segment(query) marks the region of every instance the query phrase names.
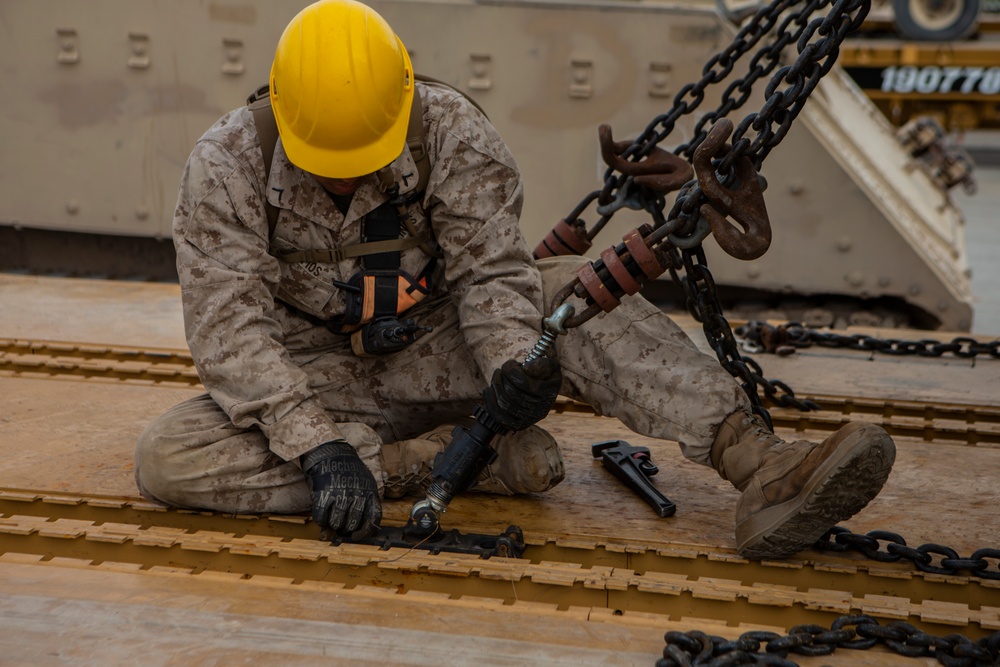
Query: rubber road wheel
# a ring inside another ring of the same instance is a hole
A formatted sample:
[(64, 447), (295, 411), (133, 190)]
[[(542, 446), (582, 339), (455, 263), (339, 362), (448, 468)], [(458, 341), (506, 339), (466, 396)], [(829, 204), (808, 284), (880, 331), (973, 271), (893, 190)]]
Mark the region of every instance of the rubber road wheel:
[(892, 0), (897, 29), (906, 38), (923, 41), (943, 41), (963, 39), (973, 33), (977, 25), (980, 8), (980, 0)]

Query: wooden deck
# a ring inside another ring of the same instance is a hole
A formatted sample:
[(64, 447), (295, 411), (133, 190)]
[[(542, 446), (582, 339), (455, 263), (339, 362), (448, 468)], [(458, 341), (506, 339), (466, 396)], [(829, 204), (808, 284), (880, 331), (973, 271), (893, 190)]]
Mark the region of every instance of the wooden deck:
[[(975, 637), (1000, 630), (1000, 581), (921, 574), (905, 563), (879, 565), (858, 555), (826, 555), (808, 551), (786, 562), (754, 564), (734, 554), (733, 515), (738, 493), (713, 471), (682, 459), (676, 445), (632, 434), (616, 421), (564, 407), (543, 422), (564, 448), (568, 479), (549, 493), (514, 499), (472, 494), (455, 499), (445, 515), (446, 528), (495, 534), (510, 524), (522, 526), (530, 552), (526, 561), (490, 562), (458, 556), (380, 552), (369, 547), (342, 550), (308, 539), (286, 537), (260, 562), (226, 561), (256, 537), (225, 529), (214, 534), (236, 540), (215, 549), (214, 560), (199, 560), (183, 536), (205, 538), (201, 528), (187, 530), (151, 564), (139, 539), (122, 527), (121, 551), (92, 551), (109, 535), (101, 520), (77, 526), (70, 515), (49, 519), (52, 535), (7, 510), (0, 519), (10, 537), (0, 559), (0, 640), (6, 665), (96, 664), (340, 664), (653, 665), (663, 648), (664, 631), (698, 629), (728, 637), (762, 626), (782, 633), (825, 604), (824, 620), (848, 609), (924, 624), (937, 635), (945, 628)], [(146, 422), (200, 389), (1, 374), (0, 487), (50, 496), (47, 507), (141, 501), (132, 478), (132, 447)], [(845, 526), (855, 532), (887, 530), (901, 534), (911, 546), (934, 543), (950, 546), (962, 556), (997, 544), (996, 444), (959, 444), (916, 435), (897, 438), (898, 461), (881, 496)], [(0, 276), (1, 337), (184, 349), (177, 286)], [(982, 411), (1000, 410), (1000, 360), (899, 358), (855, 351), (809, 348), (789, 357), (757, 356), (769, 378), (781, 378), (801, 394), (977, 407)], [(613, 437), (649, 447), (660, 470), (657, 486), (679, 506), (675, 517), (660, 519), (590, 456), (590, 444)], [(801, 665), (892, 665), (937, 664), (927, 659), (904, 659), (878, 648), (815, 658), (789, 656)], [(413, 502), (386, 502), (386, 523), (401, 524)], [(783, 437), (823, 437), (823, 433), (780, 429)], [(697, 341), (703, 340), (693, 320), (677, 317)], [(301, 547), (297, 560), (280, 551), (291, 540)], [(298, 568), (326, 561), (328, 573)], [(925, 332), (892, 332), (895, 337), (922, 338)], [(309, 525), (299, 519), (295, 535), (308, 535)], [(1000, 423), (980, 425), (989, 436)]]

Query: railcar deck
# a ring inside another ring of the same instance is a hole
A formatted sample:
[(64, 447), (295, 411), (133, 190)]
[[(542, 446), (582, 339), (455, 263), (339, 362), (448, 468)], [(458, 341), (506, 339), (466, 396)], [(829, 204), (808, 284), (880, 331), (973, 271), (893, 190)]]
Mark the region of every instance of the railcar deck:
[[(901, 619), (937, 637), (956, 632), (975, 640), (1000, 630), (1000, 569), (992, 557), (986, 571), (923, 572), (906, 559), (883, 564), (860, 553), (808, 550), (787, 561), (755, 563), (737, 556), (732, 533), (737, 492), (712, 471), (684, 460), (675, 444), (644, 438), (573, 403), (562, 402), (543, 423), (564, 446), (568, 479), (548, 494), (515, 498), (471, 494), (455, 499), (444, 516), (446, 528), (495, 535), (513, 523), (523, 528), (526, 550), (521, 559), (328, 544), (304, 516), (230, 516), (165, 508), (140, 498), (132, 480), (132, 445), (145, 424), (173, 404), (201, 392), (184, 343), (177, 286), (0, 274), (0, 428), (0, 640), (6, 665), (266, 663), (270, 664), (531, 665), (653, 665), (662, 653), (664, 632), (698, 630), (732, 639), (753, 628), (786, 634), (795, 624), (829, 625), (844, 614), (868, 614), (883, 623)], [(849, 418), (883, 423), (897, 440), (897, 463), (880, 497), (844, 527), (857, 534), (881, 529), (900, 534), (910, 546), (938, 543), (964, 556), (997, 545), (996, 474), (1000, 442), (1000, 361), (987, 356), (929, 358), (811, 347), (786, 357), (755, 355), (769, 378), (779, 378), (825, 408), (817, 413), (772, 409), (781, 436), (819, 438)], [(675, 516), (662, 519), (590, 456), (592, 442), (619, 438), (651, 449), (658, 487), (679, 506)], [(903, 658), (880, 645), (864, 652), (841, 648), (826, 657), (787, 656), (801, 665), (937, 665), (931, 658)], [(413, 500), (386, 502), (385, 524), (402, 525)], [(892, 331), (893, 338), (950, 340), (951, 335)], [(677, 319), (700, 345), (705, 340), (694, 321), (680, 314)]]

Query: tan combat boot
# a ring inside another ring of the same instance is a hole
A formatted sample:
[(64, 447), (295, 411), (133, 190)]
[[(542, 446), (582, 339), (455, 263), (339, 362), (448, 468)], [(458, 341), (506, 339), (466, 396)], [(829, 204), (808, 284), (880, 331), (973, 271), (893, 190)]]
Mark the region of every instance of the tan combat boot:
[(830, 528), (861, 510), (878, 494), (888, 476), (895, 458), (895, 446), (889, 435), (877, 425), (861, 422), (849, 423), (818, 444), (806, 441), (785, 442), (768, 430), (758, 415), (740, 411), (729, 416), (721, 425), (711, 450), (711, 463), (720, 475), (742, 492), (736, 508), (736, 542), (740, 554), (749, 559), (783, 558), (809, 547)]
[[(509, 495), (543, 492), (551, 488), (564, 479), (564, 463), (558, 444), (550, 434), (538, 426), (532, 426), (527, 429), (500, 437), (492, 445), (498, 454), (497, 459), (483, 471), (469, 490)], [(451, 442), (454, 425), (443, 425), (414, 439), (384, 444), (381, 451), (384, 489), (384, 496), (389, 499), (402, 497), (409, 494), (421, 495), (430, 484), (434, 458)]]

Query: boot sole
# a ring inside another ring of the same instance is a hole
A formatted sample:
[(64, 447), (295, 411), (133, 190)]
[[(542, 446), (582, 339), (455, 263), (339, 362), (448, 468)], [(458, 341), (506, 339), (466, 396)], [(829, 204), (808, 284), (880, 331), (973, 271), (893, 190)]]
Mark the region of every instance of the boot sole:
[(812, 546), (829, 528), (851, 517), (865, 507), (879, 492), (887, 479), (894, 461), (895, 447), (890, 437), (880, 427), (877, 432), (865, 425), (849, 436), (840, 447), (847, 452), (844, 456), (827, 461), (814, 474), (799, 495), (788, 501), (757, 513), (736, 527), (737, 548), (743, 557), (750, 559), (781, 559)]

